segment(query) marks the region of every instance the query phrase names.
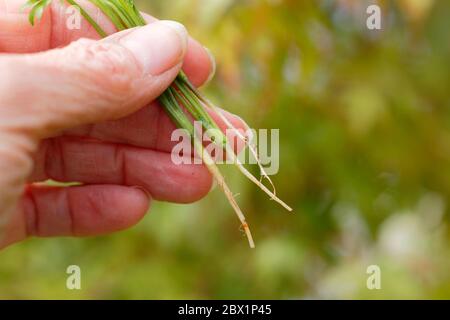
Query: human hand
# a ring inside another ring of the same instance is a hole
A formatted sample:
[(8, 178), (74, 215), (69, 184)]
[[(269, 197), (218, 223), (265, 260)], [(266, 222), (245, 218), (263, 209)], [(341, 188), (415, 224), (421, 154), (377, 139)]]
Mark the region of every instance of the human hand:
[[(213, 180), (204, 165), (175, 165), (171, 160), (170, 152), (175, 142), (170, 142), (170, 135), (175, 128), (160, 106), (152, 102), (170, 85), (182, 67), (195, 86), (203, 84), (213, 71), (213, 63), (207, 51), (197, 42), (188, 36), (183, 26), (174, 22), (162, 21), (146, 16), (150, 24), (144, 27), (123, 31), (101, 40), (87, 22), (83, 21), (80, 30), (68, 30), (65, 26), (65, 12), (60, 1), (55, 1), (33, 28), (29, 23), (26, 12), (22, 11), (23, 0), (6, 0), (0, 4), (0, 248), (32, 236), (86, 236), (106, 233), (129, 227), (141, 219), (147, 210), (152, 199), (183, 203), (196, 201), (208, 193)], [(109, 33), (115, 32), (113, 25), (88, 1), (78, 2)], [(79, 181), (82, 186), (54, 187), (35, 184), (48, 179), (66, 182)], [(244, 128), (245, 124), (237, 117), (226, 113), (226, 117), (237, 127)], [(221, 127), (225, 127), (220, 118), (215, 118)], [(98, 40), (78, 39), (84, 37)]]

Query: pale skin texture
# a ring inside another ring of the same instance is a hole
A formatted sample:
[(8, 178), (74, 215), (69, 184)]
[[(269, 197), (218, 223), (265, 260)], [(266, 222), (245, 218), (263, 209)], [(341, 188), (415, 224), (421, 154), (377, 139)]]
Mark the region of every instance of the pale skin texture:
[[(20, 10), (24, 0), (0, 0), (0, 249), (31, 236), (89, 236), (103, 234), (127, 228), (138, 222), (147, 211), (152, 199), (181, 203), (197, 201), (208, 193), (212, 185), (212, 179), (204, 165), (176, 165), (171, 162), (170, 151), (175, 142), (169, 141), (174, 126), (159, 105), (153, 102), (173, 80), (182, 67), (194, 85), (200, 86), (209, 78), (213, 68), (213, 63), (207, 51), (196, 41), (188, 36), (183, 26), (173, 22), (161, 22), (147, 15), (148, 26), (118, 33), (101, 40), (94, 30), (83, 20), (80, 30), (68, 30), (65, 26), (65, 13), (59, 1), (55, 1), (35, 27), (29, 25), (26, 12)], [(89, 2), (79, 1), (108, 33), (116, 32), (111, 23)], [(79, 181), (82, 186), (62, 187), (50, 187), (36, 184), (49, 179), (65, 182)], [(226, 113), (226, 117), (238, 128), (246, 128), (245, 124), (236, 116)], [(215, 117), (221, 127), (226, 127), (219, 118)]]

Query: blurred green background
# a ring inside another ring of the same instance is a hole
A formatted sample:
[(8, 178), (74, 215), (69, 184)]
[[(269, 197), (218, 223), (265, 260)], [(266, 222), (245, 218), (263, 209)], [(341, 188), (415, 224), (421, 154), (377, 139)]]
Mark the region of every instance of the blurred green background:
[[(137, 0), (140, 8), (161, 18), (180, 20), (217, 58), (217, 72), (214, 79), (204, 90), (217, 104), (242, 116), (254, 128), (280, 128), (280, 171), (273, 179), (280, 197), (294, 207), (294, 214), (287, 213), (236, 172), (226, 170), (226, 176), (252, 228), (257, 249), (249, 249), (238, 222), (222, 193), (217, 189), (202, 201), (191, 205), (154, 203), (151, 213), (134, 228), (113, 235), (84, 239), (31, 239), (0, 252), (0, 298), (137, 298), (141, 299), (252, 298), (363, 298), (450, 298), (450, 234), (449, 230), (450, 168), (450, 37), (450, 1), (425, 0), (381, 1), (220, 0)], [(366, 6), (377, 2), (383, 9), (381, 32), (366, 29)], [(72, 264), (80, 265), (82, 273), (82, 291), (66, 290), (66, 267)], [(381, 269), (381, 290), (369, 290), (366, 286), (368, 265), (378, 265)]]

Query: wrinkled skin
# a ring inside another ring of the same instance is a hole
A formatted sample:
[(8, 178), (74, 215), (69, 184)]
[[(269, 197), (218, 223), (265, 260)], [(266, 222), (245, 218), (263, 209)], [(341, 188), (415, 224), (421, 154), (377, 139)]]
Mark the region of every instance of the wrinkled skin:
[[(176, 165), (171, 162), (170, 151), (174, 143), (170, 141), (170, 134), (175, 127), (159, 106), (153, 102), (173, 80), (182, 67), (194, 85), (200, 86), (209, 78), (213, 69), (213, 63), (207, 51), (196, 41), (188, 36), (183, 26), (173, 22), (161, 22), (147, 15), (148, 26), (118, 33), (101, 40), (93, 29), (84, 20), (80, 30), (68, 30), (65, 26), (65, 14), (60, 1), (55, 1), (34, 28), (28, 24), (26, 12), (20, 10), (24, 0), (0, 0), (0, 248), (32, 236), (87, 236), (107, 233), (126, 228), (138, 222), (148, 210), (151, 199), (183, 203), (193, 202), (205, 196), (211, 188), (212, 178), (203, 165)], [(89, 2), (79, 1), (108, 33), (116, 32), (111, 23)], [(83, 185), (67, 187), (51, 187), (37, 184), (48, 179), (66, 182), (77, 181)], [(245, 124), (237, 117), (227, 113), (225, 114), (236, 127), (244, 128)]]

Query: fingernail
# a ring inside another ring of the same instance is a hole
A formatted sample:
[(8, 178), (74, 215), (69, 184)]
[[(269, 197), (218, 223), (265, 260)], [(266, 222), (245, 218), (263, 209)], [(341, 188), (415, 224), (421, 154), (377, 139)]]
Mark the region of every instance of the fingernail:
[(246, 137), (248, 142), (252, 143), (255, 136), (255, 130), (250, 128), (249, 128), (247, 129), (246, 129), (245, 133), (245, 137)]
[(143, 187), (139, 186), (133, 186), (131, 187), (141, 191), (146, 194), (147, 198), (149, 199), (153, 198), (152, 197), (148, 190)]
[(158, 22), (170, 28), (171, 28), (178, 33), (180, 38), (184, 43), (186, 49), (188, 37), (188, 33), (184, 25), (176, 21), (170, 20), (162, 20)]
[(152, 75), (157, 76), (171, 69), (179, 64), (182, 60), (186, 51), (187, 45), (188, 33), (183, 25), (174, 21), (159, 21), (136, 29), (119, 40), (121, 44), (129, 50), (133, 54), (143, 70), (144, 75)]
[(231, 116), (235, 117), (241, 123), (243, 127), (243, 134), (247, 141), (248, 142), (252, 142), (254, 137), (254, 129), (250, 128), (246, 121), (244, 119), (239, 116), (235, 114), (231, 114)]
[(209, 83), (212, 79), (214, 76), (216, 72), (216, 61), (214, 56), (210, 50), (208, 48), (204, 47), (204, 48), (208, 55), (210, 60), (210, 64), (211, 68), (210, 73), (207, 79), (204, 84), (205, 85)]
[(235, 114), (232, 115), (239, 120), (242, 124), (244, 126), (244, 130), (250, 130), (250, 128), (246, 121), (242, 118), (239, 116)]
[(220, 108), (218, 108), (223, 115), (229, 119), (229, 120), (234, 118), (236, 120), (232, 121), (232, 123), (234, 126), (241, 127), (245, 130), (243, 131), (248, 131), (250, 128), (246, 121), (244, 119), (237, 115)]

